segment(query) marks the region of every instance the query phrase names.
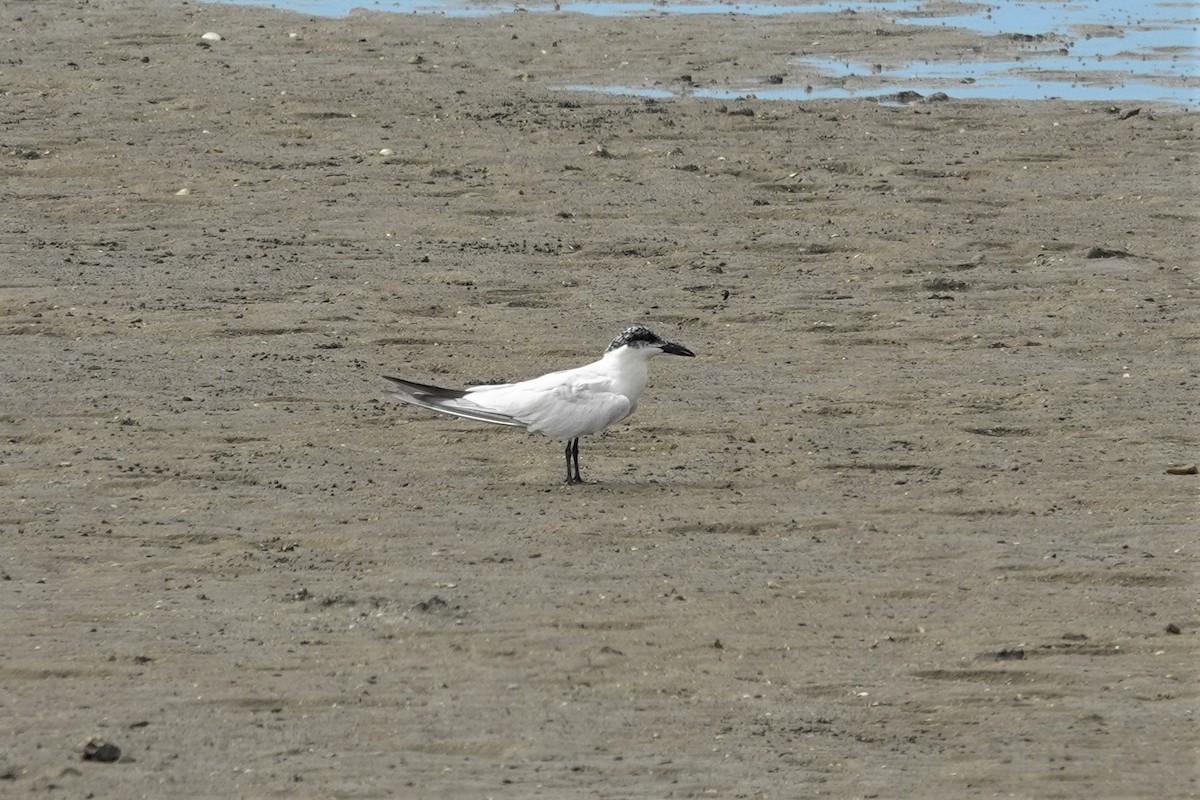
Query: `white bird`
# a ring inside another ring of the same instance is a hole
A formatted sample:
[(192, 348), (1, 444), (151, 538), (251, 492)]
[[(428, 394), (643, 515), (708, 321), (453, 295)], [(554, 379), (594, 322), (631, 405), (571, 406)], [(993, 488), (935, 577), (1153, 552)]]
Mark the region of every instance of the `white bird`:
[(648, 359), (662, 353), (691, 357), (695, 354), (681, 345), (664, 340), (646, 327), (638, 325), (627, 328), (613, 340), (599, 360), (581, 367), (551, 373), (518, 383), (474, 386), (464, 389), (448, 389), (385, 376), (393, 397), (403, 402), (440, 412), (479, 421), (520, 428), (566, 441), (567, 484), (582, 483), (579, 467), (579, 438), (600, 431), (632, 414), (648, 379)]

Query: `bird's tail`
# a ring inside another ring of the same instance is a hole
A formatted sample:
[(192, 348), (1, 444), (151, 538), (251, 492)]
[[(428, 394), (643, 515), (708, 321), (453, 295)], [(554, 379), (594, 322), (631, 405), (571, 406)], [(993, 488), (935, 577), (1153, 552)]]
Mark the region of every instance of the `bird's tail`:
[(388, 376), (382, 376), (389, 386), (391, 396), (403, 402), (447, 414), (489, 423), (522, 428), (526, 428), (527, 424), (508, 415), (488, 410), (462, 399), (471, 393), (467, 390), (443, 388)]

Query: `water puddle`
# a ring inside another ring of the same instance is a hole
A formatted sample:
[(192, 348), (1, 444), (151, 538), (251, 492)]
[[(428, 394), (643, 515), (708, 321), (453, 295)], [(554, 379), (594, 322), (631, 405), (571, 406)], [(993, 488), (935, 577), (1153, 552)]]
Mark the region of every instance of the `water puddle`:
[[(560, 88), (663, 99), (687, 95), (717, 99), (733, 99), (750, 96), (766, 100), (871, 97), (903, 101), (939, 92), (961, 99), (1061, 99), (1087, 101), (1144, 101), (1200, 106), (1200, 4), (1190, 0), (1040, 0), (1001, 0), (990, 5), (975, 4), (933, 5), (917, 0), (874, 0), (806, 3), (658, 2), (651, 0), (592, 0), (518, 3), (489, 0), (283, 0), (270, 5), (320, 16), (344, 16), (354, 8), (397, 13), (433, 13), (451, 16), (480, 16), (521, 10), (532, 13), (573, 13), (603, 16), (689, 15), (702, 14), (777, 16), (811, 13), (873, 13), (902, 25), (943, 26), (970, 30), (984, 37), (1007, 37), (1018, 47), (1019, 56), (1002, 61), (914, 61), (894, 63), (803, 58), (789, 66), (789, 85), (737, 85), (719, 88), (680, 86), (565, 86)], [(242, 5), (267, 5), (253, 0), (230, 0)]]

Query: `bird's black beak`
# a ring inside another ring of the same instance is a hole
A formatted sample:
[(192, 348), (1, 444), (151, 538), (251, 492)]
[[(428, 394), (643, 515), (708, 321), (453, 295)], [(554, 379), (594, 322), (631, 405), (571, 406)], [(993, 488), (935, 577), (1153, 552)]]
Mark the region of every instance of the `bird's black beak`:
[(680, 356), (693, 357), (696, 355), (684, 346), (671, 342), (666, 342), (662, 347), (662, 352)]

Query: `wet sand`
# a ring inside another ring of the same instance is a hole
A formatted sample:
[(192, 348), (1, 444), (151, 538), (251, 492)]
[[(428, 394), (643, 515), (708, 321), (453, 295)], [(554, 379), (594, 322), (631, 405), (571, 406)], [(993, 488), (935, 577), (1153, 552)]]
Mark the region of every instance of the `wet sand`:
[[(699, 84), (783, 73), (795, 52), (930, 51), (974, 46), (950, 30), (894, 29), (867, 15), (615, 19), (519, 14), (469, 19), (364, 14), (326, 20), (261, 9), (101, 0), (18, 4), (4, 10), (2, 136), (3, 523), (0, 527), (0, 793), (7, 797), (770, 797), (1183, 797), (1196, 795), (1197, 476), (1167, 470), (1197, 462), (1198, 312), (1195, 113), (1146, 104), (932, 102), (647, 100), (558, 90), (579, 83)], [(696, 351), (698, 359), (657, 359), (639, 412), (581, 450), (586, 486), (562, 487), (560, 443), (394, 405), (379, 374), (450, 385), (523, 377), (592, 360), (627, 323), (645, 323)], [(115, 764), (81, 759), (90, 736), (121, 748)]]

